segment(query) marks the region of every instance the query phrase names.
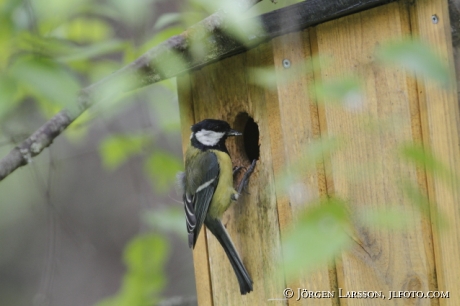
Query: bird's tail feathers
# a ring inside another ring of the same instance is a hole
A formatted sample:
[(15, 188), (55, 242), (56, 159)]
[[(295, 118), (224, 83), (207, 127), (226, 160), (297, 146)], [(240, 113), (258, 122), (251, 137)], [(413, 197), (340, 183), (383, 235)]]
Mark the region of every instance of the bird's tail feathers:
[(240, 291), (243, 295), (252, 291), (253, 290), (252, 281), (241, 259), (234, 246), (232, 241), (225, 228), (221, 221), (217, 219), (206, 218), (205, 224), (218, 240), (221, 245), (225, 251), (228, 258), (232, 266), (235, 273), (240, 286)]

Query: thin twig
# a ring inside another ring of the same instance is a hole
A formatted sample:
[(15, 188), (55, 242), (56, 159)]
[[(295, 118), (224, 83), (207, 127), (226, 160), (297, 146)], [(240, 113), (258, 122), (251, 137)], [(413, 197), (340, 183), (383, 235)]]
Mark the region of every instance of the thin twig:
[[(92, 105), (99, 101), (115, 97), (125, 92), (143, 87), (177, 75), (194, 68), (218, 59), (221, 53), (222, 44), (229, 43), (236, 45), (236, 40), (222, 39), (227, 36), (223, 34), (227, 26), (225, 12), (218, 11), (189, 28), (179, 35), (174, 36), (154, 47), (133, 62), (98, 82), (81, 90), (72, 109), (65, 109), (61, 111), (45, 123), (30, 136), (9, 152), (0, 162), (0, 181), (17, 169), (31, 162), (33, 157), (39, 154), (79, 116)], [(209, 47), (206, 54), (198, 55), (192, 55), (190, 44), (194, 42), (208, 40), (207, 46)], [(240, 0), (236, 3), (245, 11), (262, 0)], [(209, 42), (208, 38), (220, 33), (220, 39)], [(180, 58), (186, 65), (173, 64)], [(164, 65), (165, 62), (173, 65)]]

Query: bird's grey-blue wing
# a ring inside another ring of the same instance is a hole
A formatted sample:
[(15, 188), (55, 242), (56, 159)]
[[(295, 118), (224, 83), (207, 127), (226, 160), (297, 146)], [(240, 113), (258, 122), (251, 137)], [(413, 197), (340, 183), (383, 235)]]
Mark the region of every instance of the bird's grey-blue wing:
[[(192, 164), (188, 165), (185, 172), (185, 191), (183, 197), (184, 205), (186, 216), (189, 246), (194, 248), (198, 236), (204, 221), (216, 187), (218, 183), (220, 169), (218, 163), (216, 155), (208, 150), (204, 152), (200, 152), (195, 158)], [(195, 170), (200, 168), (204, 175), (197, 179)]]

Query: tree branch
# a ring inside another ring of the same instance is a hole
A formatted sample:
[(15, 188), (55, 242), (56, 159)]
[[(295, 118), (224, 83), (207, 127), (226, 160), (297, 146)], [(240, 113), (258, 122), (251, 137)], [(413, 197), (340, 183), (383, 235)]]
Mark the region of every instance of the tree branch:
[[(0, 162), (0, 181), (18, 168), (28, 163), (45, 148), (84, 111), (93, 104), (99, 101), (113, 98), (124, 92), (143, 87), (205, 65), (226, 57), (239, 53), (277, 36), (302, 29), (329, 20), (393, 1), (394, 0), (345, 0), (337, 1), (309, 0), (262, 15), (257, 26), (245, 29), (244, 36), (237, 39), (229, 34), (227, 30), (231, 27), (231, 21), (227, 17), (224, 11), (220, 10), (194, 25), (179, 35), (172, 37), (151, 49), (133, 62), (109, 76), (94, 84), (81, 90), (74, 108), (62, 110), (11, 151)], [(243, 12), (262, 0), (238, 0), (237, 4)], [(200, 54), (192, 51), (196, 45), (204, 46), (207, 52)]]
[[(31, 162), (33, 157), (39, 154), (79, 116), (88, 108), (98, 101), (112, 98), (122, 93), (149, 85), (174, 76), (193, 68), (204, 64), (209, 61), (218, 59), (222, 45), (215, 44), (214, 48), (208, 50), (209, 54), (192, 58), (189, 45), (193, 41), (198, 41), (215, 33), (223, 33), (227, 25), (224, 12), (218, 11), (189, 28), (179, 35), (170, 38), (164, 42), (151, 49), (133, 62), (107, 77), (96, 83), (81, 90), (76, 100), (76, 106), (72, 109), (65, 109), (61, 111), (45, 123), (30, 136), (9, 152), (0, 162), (0, 181), (17, 169)], [(238, 4), (242, 10), (246, 10), (262, 0), (239, 0)], [(167, 63), (177, 60), (178, 55), (188, 66), (172, 65), (168, 68), (166, 64), (158, 65), (158, 63)]]

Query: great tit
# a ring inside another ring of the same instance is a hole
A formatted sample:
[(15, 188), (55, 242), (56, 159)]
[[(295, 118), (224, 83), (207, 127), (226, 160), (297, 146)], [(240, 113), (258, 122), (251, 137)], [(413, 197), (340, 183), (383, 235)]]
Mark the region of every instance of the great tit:
[(223, 120), (207, 119), (191, 126), (191, 144), (186, 152), (185, 163), (185, 172), (178, 173), (178, 181), (183, 193), (183, 201), (185, 210), (189, 247), (194, 248), (201, 228), (204, 223), (217, 239), (223, 248), (233, 268), (240, 286), (240, 291), (243, 295), (253, 290), (252, 281), (225, 228), (220, 219), (232, 202), (237, 200), (255, 167), (255, 159), (246, 172), (236, 192), (233, 186), (233, 173), (232, 162), (225, 144), (227, 137), (242, 135), (241, 133), (231, 129), (229, 124)]

